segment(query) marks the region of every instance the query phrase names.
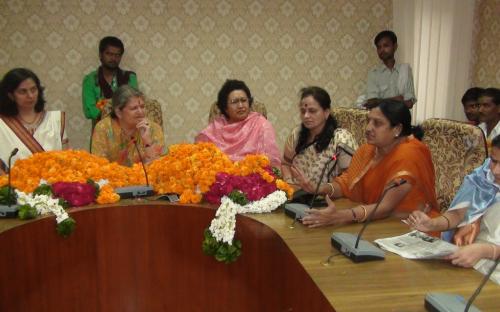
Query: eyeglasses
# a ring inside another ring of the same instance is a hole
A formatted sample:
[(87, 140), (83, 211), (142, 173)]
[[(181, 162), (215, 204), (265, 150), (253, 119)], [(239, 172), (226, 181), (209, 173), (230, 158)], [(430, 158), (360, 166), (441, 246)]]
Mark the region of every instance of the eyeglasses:
[(232, 105), (237, 105), (238, 103), (247, 104), (249, 100), (248, 98), (243, 97), (241, 98), (237, 98), (229, 100), (228, 103)]

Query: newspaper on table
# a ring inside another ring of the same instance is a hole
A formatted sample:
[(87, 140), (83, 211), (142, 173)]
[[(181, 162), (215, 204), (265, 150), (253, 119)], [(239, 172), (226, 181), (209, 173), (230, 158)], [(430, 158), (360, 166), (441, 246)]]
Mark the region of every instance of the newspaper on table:
[(422, 232), (416, 230), (403, 235), (375, 240), (375, 243), (385, 250), (395, 253), (405, 258), (412, 259), (430, 259), (441, 258), (454, 252), (459, 247), (435, 237), (430, 236)]

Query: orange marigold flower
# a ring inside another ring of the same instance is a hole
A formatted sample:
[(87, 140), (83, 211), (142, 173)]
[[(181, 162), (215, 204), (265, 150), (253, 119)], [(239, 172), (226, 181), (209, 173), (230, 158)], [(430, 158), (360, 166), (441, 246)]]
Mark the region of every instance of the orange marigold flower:
[(294, 191), (293, 187), (292, 187), (287, 183), (283, 180), (279, 179), (276, 179), (276, 184), (277, 188), (287, 193), (289, 199), (291, 199), (293, 197)]

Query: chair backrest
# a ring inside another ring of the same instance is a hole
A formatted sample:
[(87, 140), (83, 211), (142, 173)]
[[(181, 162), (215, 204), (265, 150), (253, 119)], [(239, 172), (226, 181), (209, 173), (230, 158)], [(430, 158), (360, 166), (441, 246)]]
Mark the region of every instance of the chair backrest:
[(357, 142), (359, 146), (366, 143), (365, 131), (367, 123), (368, 110), (355, 108), (339, 107), (335, 107), (331, 109), (331, 113), (337, 121), (338, 127), (343, 128), (351, 132)]
[(147, 118), (155, 122), (161, 126), (163, 127), (163, 122), (161, 104), (156, 100), (147, 98), (145, 101), (145, 106), (146, 114)]
[(424, 133), (423, 141), (430, 149), (435, 170), (436, 180), (436, 194), (440, 210), (444, 212), (448, 209), (456, 193), (462, 182), (464, 177), (482, 164), (488, 155), (485, 137), (482, 130), (477, 127), (463, 122), (444, 119), (433, 118), (423, 121), (422, 126)]
[[(264, 103), (254, 100), (250, 109), (261, 114), (266, 118), (267, 118), (267, 110)], [(209, 123), (211, 122), (217, 117), (221, 115), (221, 113), (218, 107), (216, 102), (213, 102), (211, 106), (209, 114)]]

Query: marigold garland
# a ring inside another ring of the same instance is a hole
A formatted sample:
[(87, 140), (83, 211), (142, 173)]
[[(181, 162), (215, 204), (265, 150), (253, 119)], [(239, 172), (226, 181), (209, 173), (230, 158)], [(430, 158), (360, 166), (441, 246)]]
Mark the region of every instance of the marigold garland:
[[(41, 178), (51, 184), (58, 182), (76, 182), (85, 183), (89, 179), (96, 181), (103, 179), (109, 180), (109, 184), (98, 198), (98, 203), (111, 203), (119, 201), (119, 197), (113, 190), (113, 188), (129, 185), (145, 183), (145, 178), (141, 167), (137, 165), (130, 167), (121, 166), (116, 163), (111, 163), (107, 160), (84, 151), (74, 150), (67, 150), (63, 151), (52, 151), (40, 153), (36, 153), (27, 159), (19, 159), (12, 168), (12, 186), (21, 191), (27, 193), (31, 193), (39, 185)], [(0, 186), (7, 184), (7, 179), (5, 175), (0, 181)]]
[[(269, 183), (275, 182), (277, 187), (287, 193), (290, 198), (294, 191), (286, 182), (275, 178), (270, 169), (270, 163), (267, 157), (263, 155), (248, 155), (239, 162), (233, 162), (212, 143), (198, 143), (196, 144), (177, 144), (169, 147), (169, 153), (165, 156), (156, 160), (149, 164), (147, 170), (150, 183), (158, 194), (173, 193), (180, 194), (180, 203), (199, 203), (202, 199), (202, 194), (207, 192), (216, 179), (216, 174), (220, 172), (234, 175), (245, 176), (256, 173)], [(16, 161), (12, 169), (12, 186), (26, 193), (31, 193), (39, 185), (41, 178), (51, 184), (58, 182), (77, 182), (84, 183), (89, 179), (96, 181), (104, 179), (110, 183), (103, 186), (96, 201), (100, 204), (113, 203), (119, 201), (119, 196), (114, 192), (114, 188), (131, 185), (146, 184), (144, 173), (140, 164), (135, 164), (131, 167), (126, 167), (80, 150), (67, 150), (36, 153), (29, 158)], [(0, 186), (6, 185), (8, 181), (7, 176), (0, 176)]]
[[(170, 146), (168, 155), (154, 161), (148, 166), (148, 175), (150, 182), (157, 193), (175, 193), (180, 194), (180, 203), (197, 203), (201, 202), (202, 198), (201, 194), (209, 191), (211, 185), (215, 182), (217, 173), (225, 173), (233, 175), (246, 176), (255, 173), (260, 174), (264, 180), (271, 183), (276, 179), (271, 173), (269, 159), (263, 155), (248, 155), (240, 161), (236, 162), (232, 162), (227, 155), (222, 152), (212, 143), (207, 143), (206, 142), (193, 144), (178, 144)], [(291, 187), (282, 180), (277, 187), (290, 194)]]

